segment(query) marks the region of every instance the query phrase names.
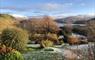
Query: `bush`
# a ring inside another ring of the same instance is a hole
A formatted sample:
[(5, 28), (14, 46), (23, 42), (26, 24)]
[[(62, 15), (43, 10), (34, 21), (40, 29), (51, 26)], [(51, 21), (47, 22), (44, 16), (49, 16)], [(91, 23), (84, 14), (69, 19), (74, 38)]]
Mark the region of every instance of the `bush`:
[(0, 54), (0, 60), (24, 60), (24, 59), (20, 52), (16, 51), (12, 51), (9, 53), (3, 54), (5, 55)]
[(1, 35), (1, 43), (7, 46), (7, 47), (11, 47), (18, 50), (23, 50), (25, 48), (28, 41), (28, 35), (26, 31), (19, 28), (8, 28), (4, 30)]
[(77, 37), (72, 35), (73, 36), (68, 36), (68, 43), (71, 44), (79, 44), (80, 43)]
[(35, 41), (35, 43), (40, 43), (42, 39), (43, 40), (46, 40), (47, 39), (55, 43), (56, 44), (60, 43), (59, 42), (57, 34), (51, 33), (44, 34), (40, 34), (34, 33), (36, 34), (31, 34), (30, 39), (31, 41)]
[(48, 40), (42, 40), (40, 44), (42, 48), (48, 47), (52, 47), (53, 46), (53, 42), (47, 39)]
[(20, 52), (16, 51), (17, 50), (10, 48), (12, 47), (7, 47), (4, 45), (0, 44), (0, 60), (24, 60), (24, 59)]

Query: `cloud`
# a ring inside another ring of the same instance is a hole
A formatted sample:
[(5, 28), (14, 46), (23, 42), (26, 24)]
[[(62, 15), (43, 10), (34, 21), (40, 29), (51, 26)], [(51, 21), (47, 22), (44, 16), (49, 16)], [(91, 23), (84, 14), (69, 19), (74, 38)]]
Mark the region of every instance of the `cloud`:
[(33, 4), (27, 5), (23, 7), (22, 5), (22, 7), (18, 6), (4, 6), (0, 7), (0, 11), (2, 8), (2, 10), (6, 10), (7, 13), (9, 9), (12, 13), (13, 12), (15, 11), (17, 14), (17, 12), (20, 13), (29, 13), (33, 14), (31, 13), (36, 14), (50, 14), (63, 13), (67, 13), (65, 12), (70, 11), (69, 8), (74, 4), (70, 3), (66, 3), (62, 4), (58, 3), (45, 3), (41, 4), (42, 3), (38, 4)]
[(19, 11), (27, 11), (31, 9), (29, 9), (24, 7), (20, 7), (12, 6), (1, 6), (0, 9), (7, 10)]
[(70, 3), (59, 4), (57, 3), (45, 3), (47, 4), (43, 4), (39, 6), (40, 9), (45, 10), (58, 10), (67, 8), (72, 6), (74, 4)]
[(47, 4), (42, 5), (42, 9), (49, 10), (55, 10), (61, 8), (63, 6), (61, 4), (57, 4), (53, 3), (55, 4), (51, 3), (47, 3)]

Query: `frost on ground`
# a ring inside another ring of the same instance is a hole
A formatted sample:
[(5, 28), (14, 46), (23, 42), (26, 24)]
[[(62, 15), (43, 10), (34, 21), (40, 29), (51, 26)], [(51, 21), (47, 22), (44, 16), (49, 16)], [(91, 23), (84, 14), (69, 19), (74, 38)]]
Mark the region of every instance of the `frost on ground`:
[(94, 55), (95, 57), (94, 53), (95, 55), (95, 48), (94, 44), (88, 44), (90, 45), (86, 44), (82, 44), (84, 45), (71, 45), (73, 46), (67, 45), (68, 46), (64, 45), (57, 47), (48, 47), (43, 49), (39, 51), (31, 51), (25, 54), (24, 55), (26, 60), (29, 59), (27, 60), (32, 60), (30, 59), (35, 60), (95, 60)]

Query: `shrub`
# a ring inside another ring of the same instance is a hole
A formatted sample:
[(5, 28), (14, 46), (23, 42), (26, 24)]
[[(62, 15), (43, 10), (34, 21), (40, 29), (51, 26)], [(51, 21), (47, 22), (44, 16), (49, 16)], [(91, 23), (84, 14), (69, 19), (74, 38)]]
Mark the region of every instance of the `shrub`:
[(1, 35), (1, 43), (7, 46), (7, 47), (11, 47), (18, 50), (23, 50), (25, 48), (28, 41), (28, 35), (26, 31), (19, 28), (8, 28), (4, 30)]
[(77, 37), (72, 35), (73, 36), (68, 36), (68, 43), (71, 44), (78, 44), (79, 42), (78, 38)]
[(46, 48), (44, 47), (49, 47), (53, 46), (53, 42), (47, 39), (48, 40), (42, 40), (40, 44), (42, 46), (40, 47)]
[(20, 52), (16, 51), (17, 50), (10, 48), (12, 47), (7, 47), (4, 45), (0, 44), (0, 60), (24, 60), (24, 59)]
[(2, 54), (4, 55), (0, 54), (0, 60), (24, 60), (24, 59), (20, 52), (16, 51), (11, 51), (10, 53)]
[(35, 33), (37, 34), (32, 34), (30, 37), (31, 42), (32, 41), (36, 41), (34, 42), (39, 43), (42, 41), (40, 40), (46, 40), (47, 39), (54, 42), (56, 44), (60, 43), (59, 42), (57, 34), (51, 33), (43, 34), (39, 34)]

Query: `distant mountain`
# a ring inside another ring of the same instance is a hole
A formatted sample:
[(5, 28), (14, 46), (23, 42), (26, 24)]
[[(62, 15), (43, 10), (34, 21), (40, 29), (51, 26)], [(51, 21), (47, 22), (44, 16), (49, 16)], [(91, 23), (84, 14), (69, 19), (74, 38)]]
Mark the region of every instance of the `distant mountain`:
[(29, 17), (21, 15), (13, 14), (8, 14), (14, 17), (15, 19), (20, 20), (27, 20)]
[(71, 16), (63, 18), (57, 19), (54, 20), (58, 23), (59, 27), (63, 27), (63, 26), (67, 24), (65, 23), (70, 23), (71, 24), (72, 23), (76, 25), (82, 25), (86, 23), (87, 21), (92, 19), (95, 18), (95, 16), (90, 15), (92, 16), (88, 15), (80, 15), (76, 16)]
[(71, 16), (63, 18), (57, 19), (55, 20), (56, 22), (61, 23), (72, 22), (73, 23), (77, 21), (85, 21), (95, 17), (95, 16), (87, 15), (80, 15), (76, 16)]
[[(79, 15), (75, 16), (71, 16), (65, 17), (61, 18), (63, 17), (59, 18), (58, 17), (56, 18), (53, 16), (49, 16), (52, 17), (57, 23), (61, 24), (69, 22), (73, 23), (77, 23), (78, 24), (83, 23), (87, 20), (89, 20), (93, 18), (95, 18), (95, 15), (91, 16), (93, 15)], [(33, 20), (34, 19), (39, 20), (45, 16), (40, 15), (42, 16), (26, 16), (14, 14), (0, 14), (1, 15), (5, 15), (10, 16), (16, 19), (17, 20)]]
[(93, 19), (90, 19), (86, 22), (90, 23), (94, 23), (95, 25), (95, 18), (91, 18)]
[(88, 20), (95, 17), (95, 16), (87, 15), (79, 15), (77, 16), (73, 16), (65, 18), (64, 20), (67, 21), (67, 20), (73, 22), (78, 21), (82, 21), (85, 20), (83, 21)]

